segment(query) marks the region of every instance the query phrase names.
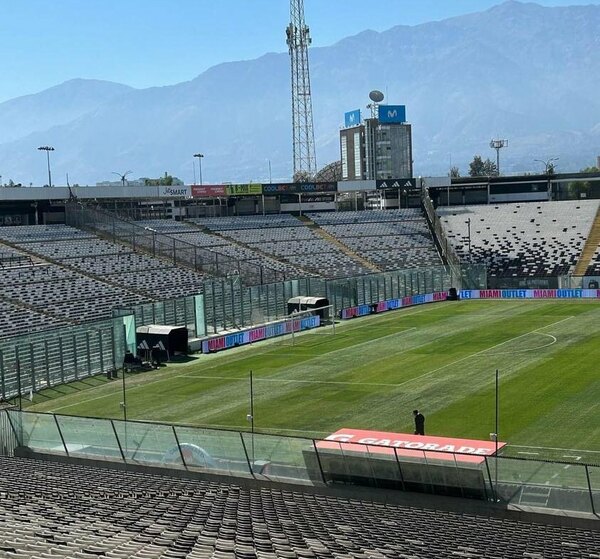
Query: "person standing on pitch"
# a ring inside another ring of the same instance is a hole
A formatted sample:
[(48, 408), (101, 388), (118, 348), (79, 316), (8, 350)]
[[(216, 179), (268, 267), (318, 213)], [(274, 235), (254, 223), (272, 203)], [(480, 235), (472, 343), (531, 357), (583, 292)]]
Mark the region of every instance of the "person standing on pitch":
[(415, 424), (415, 435), (425, 435), (425, 419), (424, 415), (417, 410), (414, 410), (413, 412)]

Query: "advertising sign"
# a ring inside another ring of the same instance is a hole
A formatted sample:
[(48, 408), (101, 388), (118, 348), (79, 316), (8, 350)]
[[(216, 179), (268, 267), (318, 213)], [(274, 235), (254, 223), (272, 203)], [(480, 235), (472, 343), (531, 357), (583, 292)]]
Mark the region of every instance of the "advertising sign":
[(386, 300), (371, 304), (365, 304), (353, 307), (345, 308), (340, 311), (340, 319), (346, 319), (369, 315), (421, 304), (443, 301), (447, 300), (448, 293), (446, 291), (409, 296), (398, 299), (394, 299)]
[(406, 122), (406, 107), (403, 105), (379, 105), (379, 117), (378, 119), (380, 124), (393, 123), (402, 123)]
[(297, 194), (302, 193), (327, 192), (335, 192), (337, 189), (337, 182), (321, 182), (319, 183), (271, 183), (262, 185), (263, 192), (264, 194), (287, 193), (293, 193)]
[(293, 332), (298, 332), (309, 329), (320, 327), (320, 317), (317, 315), (285, 321), (281, 321), (229, 334), (211, 337), (202, 342), (202, 353), (210, 353), (231, 348), (279, 336)]
[(262, 184), (254, 183), (249, 184), (238, 184), (226, 185), (226, 194), (229, 196), (260, 195), (262, 194)]
[[(475, 463), (483, 462), (485, 456), (494, 456), (496, 448), (496, 443), (492, 441), (453, 438), (360, 430), (343, 428), (317, 443), (318, 449), (342, 450), (344, 452), (367, 452), (371, 454), (396, 454), (400, 456), (415, 458), (427, 458), (427, 460), (452, 460)], [(498, 441), (498, 450), (504, 447), (507, 443)]]
[(345, 127), (353, 127), (359, 125), (361, 122), (361, 113), (360, 109), (359, 109), (348, 112), (345, 113)]
[(405, 178), (401, 179), (376, 180), (376, 189), (404, 189), (408, 190), (412, 189), (416, 189), (417, 185), (417, 180), (414, 178)]
[(199, 197), (222, 197), (226, 196), (225, 185), (204, 185), (200, 186), (196, 185), (192, 185), (192, 195), (194, 198)]
[(159, 186), (159, 197), (190, 197), (190, 187), (185, 185), (180, 186)]
[(459, 293), (461, 299), (583, 299), (600, 299), (600, 289), (501, 289), (491, 289), (487, 290), (461, 290)]

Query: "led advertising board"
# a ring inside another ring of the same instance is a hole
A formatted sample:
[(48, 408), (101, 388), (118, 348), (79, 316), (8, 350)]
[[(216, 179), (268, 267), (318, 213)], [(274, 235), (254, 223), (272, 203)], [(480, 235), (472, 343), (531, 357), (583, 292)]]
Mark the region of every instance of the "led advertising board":
[(262, 193), (262, 184), (253, 183), (249, 184), (238, 184), (226, 185), (226, 194), (229, 196), (259, 195), (263, 194)]
[(600, 289), (490, 289), (488, 290), (461, 290), (459, 293), (461, 299), (591, 299), (600, 299)]
[(200, 186), (196, 185), (192, 185), (192, 195), (194, 198), (207, 197), (222, 197), (226, 196), (225, 185), (204, 185)]
[(380, 124), (397, 123), (402, 123), (406, 122), (406, 109), (405, 105), (380, 105), (378, 111), (378, 119)]
[(263, 194), (288, 193), (296, 194), (303, 193), (326, 192), (337, 192), (337, 182), (321, 182), (319, 183), (272, 183), (263, 185)]

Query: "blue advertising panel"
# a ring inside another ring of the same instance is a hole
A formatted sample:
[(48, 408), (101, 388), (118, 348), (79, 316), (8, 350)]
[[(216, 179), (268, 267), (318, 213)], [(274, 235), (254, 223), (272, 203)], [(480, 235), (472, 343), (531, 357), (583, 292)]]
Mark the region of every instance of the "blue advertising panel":
[(359, 125), (361, 122), (361, 113), (360, 109), (359, 109), (348, 112), (345, 113), (345, 127), (351, 127)]
[(406, 122), (406, 107), (403, 105), (379, 105), (379, 123), (402, 123)]

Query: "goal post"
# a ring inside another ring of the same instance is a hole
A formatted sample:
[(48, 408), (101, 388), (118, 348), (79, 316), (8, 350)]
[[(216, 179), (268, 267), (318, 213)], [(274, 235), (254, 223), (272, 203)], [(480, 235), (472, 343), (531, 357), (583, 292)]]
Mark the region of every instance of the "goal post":
[[(280, 340), (283, 345), (295, 345), (297, 339), (306, 334), (335, 335), (336, 331), (336, 321), (334, 305), (329, 305), (315, 309), (311, 309), (293, 312), (285, 318), (285, 334), (280, 336)], [(314, 326), (315, 322), (318, 322), (318, 326)]]

